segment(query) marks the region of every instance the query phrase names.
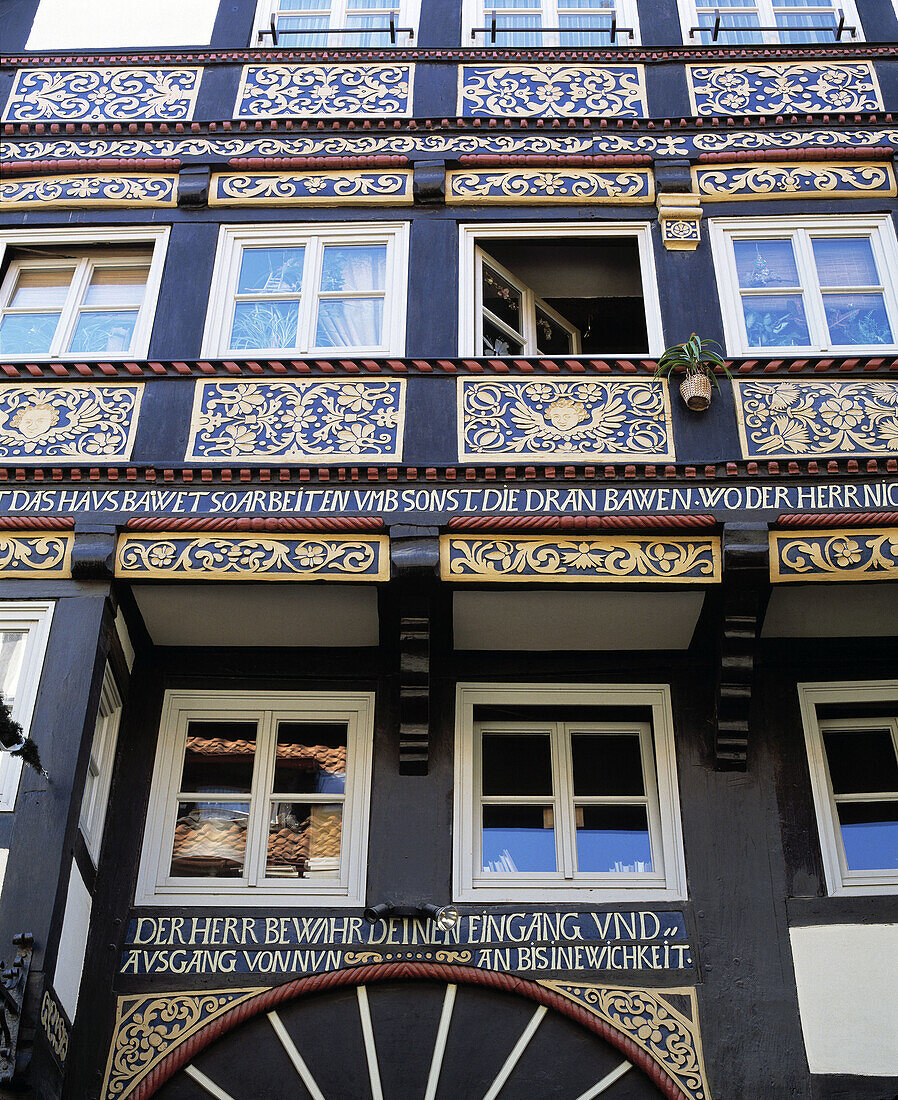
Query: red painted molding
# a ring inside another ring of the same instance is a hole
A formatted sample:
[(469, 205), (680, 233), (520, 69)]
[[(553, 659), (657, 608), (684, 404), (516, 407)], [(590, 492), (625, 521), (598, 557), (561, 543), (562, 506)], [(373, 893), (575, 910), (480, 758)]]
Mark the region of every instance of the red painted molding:
[(526, 154), (522, 155), (464, 154), (457, 159), (462, 166), (493, 167), (548, 167), (552, 166), (565, 167), (618, 167), (650, 165), (654, 161), (650, 155), (620, 155), (616, 154), (598, 155), (546, 155)]
[(891, 146), (861, 147), (853, 146), (807, 147), (806, 148), (762, 150), (704, 153), (699, 155), (697, 163), (704, 164), (755, 162), (830, 161), (847, 160), (889, 160), (895, 155), (895, 149)]
[(227, 163), (234, 168), (247, 171), (256, 171), (306, 169), (320, 170), (374, 168), (394, 168), (407, 166), (410, 162), (406, 155), (372, 155), (321, 157), (310, 156), (290, 157), (267, 157), (231, 158)]
[(73, 517), (2, 516), (0, 520), (0, 530), (47, 531), (70, 530), (74, 528), (75, 522)]
[(404, 980), (424, 980), (480, 986), (518, 995), (554, 1010), (574, 1021), (612, 1045), (653, 1082), (667, 1100), (689, 1100), (677, 1084), (645, 1050), (622, 1032), (579, 1005), (540, 985), (513, 975), (448, 964), (417, 962), (394, 962), (369, 965), (301, 978), (270, 989), (240, 1004), (193, 1034), (153, 1068), (129, 1095), (131, 1100), (147, 1100), (176, 1073), (216, 1040), (245, 1022), (301, 996), (377, 982)]
[(673, 530), (715, 527), (718, 521), (713, 515), (644, 515), (636, 516), (614, 515), (581, 515), (580, 516), (455, 516), (449, 522), (448, 529), (456, 531), (494, 533), (543, 531), (562, 532), (587, 532), (601, 530)]
[(138, 531), (188, 532), (251, 532), (264, 533), (313, 532), (354, 533), (383, 531), (384, 523), (381, 517), (230, 517), (134, 517), (126, 523), (127, 530)]
[(67, 159), (6, 162), (0, 163), (0, 176), (56, 175), (74, 172), (101, 171), (178, 171), (182, 165), (180, 159), (170, 158), (148, 158), (144, 159), (124, 158), (109, 158), (107, 159)]
[(777, 517), (775, 527), (782, 528), (843, 527), (890, 526), (898, 524), (898, 512), (891, 511), (875, 512), (811, 513), (782, 514)]

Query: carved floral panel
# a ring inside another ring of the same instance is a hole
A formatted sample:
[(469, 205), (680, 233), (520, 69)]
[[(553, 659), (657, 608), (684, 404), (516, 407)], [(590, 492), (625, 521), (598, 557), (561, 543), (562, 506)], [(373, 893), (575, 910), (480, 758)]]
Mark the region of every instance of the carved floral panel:
[(503, 380), (460, 379), (458, 385), (459, 460), (513, 459), (630, 461), (635, 460), (673, 461), (675, 457), (668, 390), (664, 382), (650, 379), (564, 380), (543, 378)]
[(0, 459), (39, 464), (49, 459), (87, 459), (107, 461), (125, 460), (130, 457), (143, 389), (142, 383), (105, 385), (83, 384), (10, 384), (0, 387)]
[(651, 170), (629, 169), (524, 169), (459, 170), (447, 172), (446, 187), (446, 202), (459, 204), (510, 203), (651, 203), (654, 199), (653, 176)]
[(882, 100), (872, 62), (839, 63), (804, 62), (800, 63), (737, 64), (702, 66), (687, 66), (691, 97), (696, 115), (773, 114), (792, 112), (839, 112), (878, 111), (882, 109)]
[(3, 116), (3, 121), (20, 122), (45, 121), (184, 121), (192, 119), (202, 73), (200, 68), (111, 67), (106, 68), (56, 69), (22, 69), (17, 72), (13, 88)]
[(772, 582), (795, 582), (849, 580), (860, 581), (883, 579), (893, 581), (898, 579), (898, 528), (870, 528), (774, 531), (770, 533), (770, 568)]
[(451, 535), (441, 537), (441, 575), (444, 580), (484, 582), (491, 581), (531, 583), (535, 582), (670, 583), (716, 583), (720, 581), (720, 540), (713, 536), (642, 536), (620, 535), (569, 537), (515, 536), (501, 538)]
[(405, 384), (403, 380), (337, 380), (300, 379), (288, 381), (252, 382), (201, 382), (197, 387), (187, 455), (189, 461), (275, 460), (311, 462), (371, 460), (397, 460), (401, 459), (405, 406)]
[(5, 533), (0, 533), (0, 577), (21, 576), (31, 578), (71, 578), (71, 552), (74, 537), (72, 533), (57, 532), (21, 533)]
[(10, 178), (0, 180), (0, 207), (20, 209), (43, 209), (55, 207), (107, 206), (150, 207), (175, 206), (177, 201), (177, 175), (160, 173), (152, 175), (125, 174), (113, 175), (104, 174)]
[(350, 170), (327, 172), (294, 172), (222, 173), (213, 176), (209, 205), (277, 205), (284, 206), (307, 205), (325, 206), (346, 203), (357, 205), (373, 204), (380, 206), (412, 203), (412, 170)]
[(734, 383), (741, 446), (744, 457), (751, 458), (895, 456), (898, 452), (898, 381), (740, 381)]
[(708, 201), (730, 201), (734, 199), (763, 199), (772, 195), (780, 197), (791, 196), (806, 198), (857, 197), (868, 194), (894, 198), (896, 191), (895, 175), (891, 164), (862, 162), (856, 163), (838, 163), (721, 165), (710, 168), (693, 168), (692, 173), (698, 193)]
[(234, 118), (355, 117), (367, 115), (382, 116), (408, 116), (411, 112), (411, 94), (414, 66), (406, 64), (355, 65), (351, 64), (311, 65), (249, 65), (244, 67), (235, 108)]
[(138, 576), (173, 579), (219, 579), (223, 578), (277, 581), (318, 580), (384, 580), (389, 578), (389, 541), (387, 536), (355, 537), (324, 535), (267, 535), (227, 534), (199, 535), (173, 532), (146, 535), (126, 534), (119, 538), (116, 555), (116, 577)]
[(645, 117), (647, 113), (643, 68), (639, 66), (555, 65), (466, 65), (459, 68), (458, 115), (481, 117)]

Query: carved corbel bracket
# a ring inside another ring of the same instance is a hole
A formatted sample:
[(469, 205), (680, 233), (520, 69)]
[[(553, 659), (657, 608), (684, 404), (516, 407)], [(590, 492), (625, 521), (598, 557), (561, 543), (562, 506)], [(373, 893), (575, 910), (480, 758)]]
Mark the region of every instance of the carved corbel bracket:
[(116, 530), (114, 526), (99, 525), (86, 527), (77, 526), (71, 556), (72, 577), (76, 579), (108, 579), (113, 577), (116, 542)]
[(29, 933), (22, 933), (13, 937), (12, 942), (17, 951), (10, 967), (0, 961), (0, 1084), (10, 1083), (15, 1075), (19, 1032), (22, 1019), (23, 1006), (33, 951), (33, 936)]
[(723, 538), (723, 586), (719, 644), (720, 657), (717, 687), (715, 761), (718, 770), (746, 770), (750, 714), (756, 646), (769, 586), (769, 565), (768, 534), (766, 524), (725, 524)]
[(693, 184), (690, 162), (684, 159), (676, 159), (656, 165), (657, 207), (663, 245), (668, 250), (696, 250), (700, 242), (702, 210), (700, 197), (692, 192)]
[(425, 205), (441, 204), (445, 202), (446, 165), (444, 160), (425, 160), (415, 162), (413, 170), (413, 194), (415, 203)]

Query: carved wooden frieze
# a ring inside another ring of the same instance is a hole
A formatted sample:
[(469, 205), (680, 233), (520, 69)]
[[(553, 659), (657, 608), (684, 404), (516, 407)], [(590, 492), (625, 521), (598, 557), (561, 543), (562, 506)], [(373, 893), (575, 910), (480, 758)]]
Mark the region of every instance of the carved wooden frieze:
[(334, 581), (378, 581), (389, 579), (389, 540), (387, 536), (363, 536), (355, 537), (309, 534), (252, 535), (231, 533), (200, 535), (175, 532), (124, 534), (118, 539), (115, 573), (118, 577), (149, 577), (176, 580), (217, 579), (279, 581), (325, 580)]
[(143, 389), (143, 383), (102, 385), (86, 384), (37, 384), (8, 384), (0, 388), (0, 460), (14, 460), (18, 463), (41, 463), (49, 459), (118, 461), (130, 458)]
[(735, 63), (703, 66), (687, 66), (690, 94), (695, 114), (700, 116), (824, 112), (882, 111), (882, 98), (872, 62), (832, 62)]
[(0, 208), (15, 209), (42, 209), (70, 207), (172, 207), (177, 205), (177, 174), (91, 174), (30, 177), (16, 177), (0, 180)]
[(532, 117), (555, 118), (588, 117), (645, 117), (647, 113), (643, 66), (636, 65), (611, 66), (589, 65), (527, 64), (497, 65), (480, 64), (459, 66), (458, 114), (462, 116), (487, 117)]
[(895, 175), (891, 164), (863, 162), (814, 162), (801, 164), (741, 164), (693, 168), (692, 173), (696, 190), (707, 202), (764, 199), (770, 196), (812, 198), (857, 197), (864, 195), (894, 197), (896, 193)]
[(645, 169), (515, 169), (456, 170), (448, 172), (446, 178), (446, 202), (458, 204), (501, 203), (505, 204), (550, 203), (568, 204), (591, 203), (651, 203), (654, 199), (653, 172)]
[(299, 379), (288, 381), (242, 382), (204, 382), (197, 385), (186, 456), (188, 460), (229, 462), (237, 459), (255, 461), (281, 460), (311, 462), (372, 460), (379, 461), (401, 459), (405, 411), (405, 381), (400, 379), (376, 380)]
[(674, 461), (675, 457), (668, 388), (664, 382), (652, 379), (566, 380), (534, 378), (501, 380), (460, 379), (458, 383), (458, 447), (460, 460), (514, 459), (631, 461), (640, 460)]
[(209, 200), (209, 206), (256, 205), (298, 206), (303, 205), (325, 206), (342, 204), (379, 206), (409, 204), (412, 200), (412, 170), (347, 170), (349, 171), (220, 173), (213, 176)]
[(898, 527), (770, 531), (770, 580), (775, 583), (846, 580), (852, 582), (874, 580), (898, 580)]
[(22, 69), (16, 73), (12, 91), (3, 115), (3, 121), (15, 122), (182, 121), (192, 120), (202, 73), (201, 68), (109, 67), (105, 68), (66, 68)]
[(51, 578), (62, 579), (71, 577), (71, 557), (74, 535), (70, 532), (41, 532), (0, 533), (0, 577)]
[(480, 582), (659, 583), (718, 583), (721, 578), (720, 541), (716, 536), (621, 535), (585, 536), (577, 538), (530, 536), (486, 537), (446, 535), (441, 537), (441, 575), (443, 580)]
[(734, 381), (741, 448), (744, 458), (831, 457), (895, 456), (898, 451), (898, 382), (890, 380), (872, 381), (822, 381), (787, 380), (783, 381)]
[(413, 64), (339, 64), (317, 65), (288, 64), (272, 65), (248, 65), (243, 68), (234, 114), (234, 118), (293, 118), (312, 117), (345, 118), (370, 115), (396, 117), (409, 116), (412, 105)]

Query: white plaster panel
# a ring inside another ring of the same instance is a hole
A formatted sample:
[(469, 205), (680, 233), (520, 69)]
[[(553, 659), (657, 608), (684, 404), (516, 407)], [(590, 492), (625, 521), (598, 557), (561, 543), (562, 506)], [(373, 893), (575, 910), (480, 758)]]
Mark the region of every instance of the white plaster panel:
[(120, 0), (101, 2), (94, 0), (40, 0), (26, 48), (30, 50), (55, 50), (209, 45), (219, 0), (154, 0), (150, 3), (139, 3), (134, 0)]
[(3, 882), (5, 878), (5, 874), (8, 856), (8, 849), (0, 848), (0, 893), (2, 893)]
[(790, 928), (802, 1028), (810, 1073), (874, 1076), (898, 1076), (898, 924), (884, 925), (837, 925)]
[(71, 869), (64, 917), (53, 983), (58, 998), (70, 1021), (74, 1022), (86, 948), (91, 909), (91, 897), (74, 862)]
[(847, 584), (822, 588), (819, 584), (775, 586), (767, 609), (762, 635), (766, 638), (872, 637), (894, 636), (898, 620), (898, 584), (879, 581), (859, 584)]

